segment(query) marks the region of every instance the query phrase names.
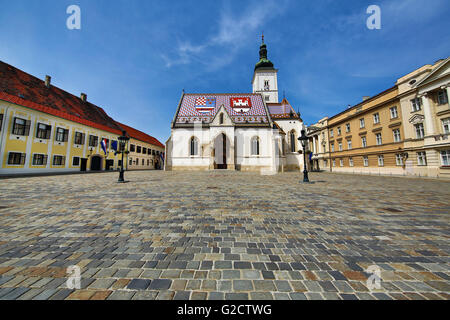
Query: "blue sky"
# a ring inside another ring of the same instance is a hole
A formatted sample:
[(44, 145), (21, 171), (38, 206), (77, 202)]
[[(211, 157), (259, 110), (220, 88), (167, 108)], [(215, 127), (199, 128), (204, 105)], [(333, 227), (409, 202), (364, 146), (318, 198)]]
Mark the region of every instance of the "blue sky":
[[(328, 0), (305, 1), (291, 0), (226, 1), (196, 0), (172, 1), (148, 0), (80, 1), (70, 0), (12, 1), (0, 0), (0, 59), (42, 79), (51, 74), (53, 84), (76, 95), (84, 91), (91, 102), (104, 108), (113, 118), (152, 135), (164, 143), (170, 134), (170, 123), (174, 115), (183, 88), (188, 92), (251, 92), (251, 81), (254, 66), (258, 59), (261, 32), (264, 31), (269, 57), (279, 70), (278, 79), (281, 98), (284, 92), (295, 109), (299, 109), (305, 122), (311, 124), (323, 117), (335, 114), (361, 101), (362, 96), (372, 96), (394, 85), (397, 78), (419, 67), (450, 55), (450, 2), (445, 0), (334, 1)], [(366, 26), (366, 9), (371, 3), (381, 7), (381, 30), (369, 30)], [(81, 7), (81, 30), (68, 30), (66, 8), (73, 3)]]

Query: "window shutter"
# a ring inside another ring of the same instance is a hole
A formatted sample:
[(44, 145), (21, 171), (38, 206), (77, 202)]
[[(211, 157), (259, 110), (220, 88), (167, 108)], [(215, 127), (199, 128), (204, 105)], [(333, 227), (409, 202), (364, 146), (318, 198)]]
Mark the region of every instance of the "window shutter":
[(46, 126), (46, 139), (50, 139), (51, 133), (51, 126)]
[(26, 154), (25, 153), (21, 153), (20, 164), (22, 165), (26, 164), (25, 163)]
[(27, 120), (25, 126), (24, 135), (27, 136), (29, 135), (31, 123), (31, 120)]
[(48, 155), (44, 155), (43, 160), (43, 165), (47, 165), (48, 157)]
[(66, 129), (64, 131), (64, 137), (63, 141), (66, 142), (68, 141), (68, 137), (69, 131), (70, 130)]
[(85, 143), (85, 133), (82, 133), (81, 144), (84, 145)]

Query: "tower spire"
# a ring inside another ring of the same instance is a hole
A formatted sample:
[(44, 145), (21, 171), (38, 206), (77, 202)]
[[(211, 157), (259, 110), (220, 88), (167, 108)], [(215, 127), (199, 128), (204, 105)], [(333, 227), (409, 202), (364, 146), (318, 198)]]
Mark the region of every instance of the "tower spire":
[(264, 44), (264, 33), (262, 31), (262, 44)]

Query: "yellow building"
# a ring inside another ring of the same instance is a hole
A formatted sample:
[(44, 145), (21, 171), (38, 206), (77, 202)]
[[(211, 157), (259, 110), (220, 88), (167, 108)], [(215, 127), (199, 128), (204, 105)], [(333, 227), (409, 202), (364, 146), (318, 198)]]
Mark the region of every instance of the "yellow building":
[[(121, 166), (121, 157), (115, 154), (114, 148), (117, 144), (118, 137), (124, 129), (130, 137), (132, 142), (139, 143), (142, 148), (161, 151), (164, 146), (157, 140), (137, 130), (118, 123), (108, 116), (104, 110), (88, 102), (85, 93), (77, 97), (52, 85), (50, 76), (43, 81), (0, 61), (0, 174), (4, 175), (30, 173), (61, 172), (116, 170)], [(129, 169), (152, 169), (158, 166), (149, 162), (138, 166), (129, 166)], [(106, 151), (102, 148), (103, 141)], [(151, 156), (146, 155), (146, 159)]]

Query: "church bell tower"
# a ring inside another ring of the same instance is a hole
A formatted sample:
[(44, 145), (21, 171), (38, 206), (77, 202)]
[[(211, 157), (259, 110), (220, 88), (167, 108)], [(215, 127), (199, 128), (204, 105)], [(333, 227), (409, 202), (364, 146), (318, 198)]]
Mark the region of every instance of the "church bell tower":
[(274, 64), (267, 58), (267, 47), (264, 41), (264, 35), (262, 35), (262, 42), (259, 53), (260, 57), (259, 62), (255, 66), (254, 73), (252, 83), (253, 93), (261, 93), (266, 103), (278, 103), (278, 91), (277, 74), (278, 70), (274, 68)]

